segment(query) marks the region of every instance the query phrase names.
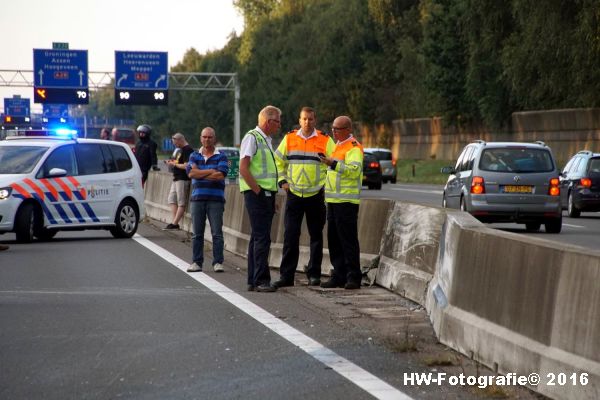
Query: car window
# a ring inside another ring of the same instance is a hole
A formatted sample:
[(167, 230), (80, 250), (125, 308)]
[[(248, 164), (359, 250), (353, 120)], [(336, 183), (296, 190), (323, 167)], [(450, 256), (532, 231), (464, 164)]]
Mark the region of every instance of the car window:
[(567, 175), (569, 171), (569, 170), (573, 164), (576, 158), (571, 158), (568, 162), (563, 169), (563, 175)]
[(392, 160), (392, 156), (391, 152), (383, 151), (373, 151), (372, 154), (379, 160), (390, 161)]
[(463, 157), (460, 167), (460, 171), (467, 171), (472, 169), (468, 166), (473, 164), (471, 163), (470, 162), (471, 158), (475, 149), (475, 147), (473, 146), (469, 146)]
[(576, 174), (576, 172), (578, 168), (578, 166), (581, 160), (581, 157), (577, 156), (574, 160), (569, 170), (569, 174)]
[(600, 174), (600, 158), (591, 158), (589, 161), (588, 173), (593, 174)]
[(238, 150), (224, 149), (219, 149), (219, 152), (223, 154), (227, 157), (239, 157), (239, 152)]
[(116, 164), (118, 172), (121, 172), (129, 170), (132, 168), (132, 162), (128, 155), (127, 151), (123, 147), (115, 145), (108, 145), (109, 148), (112, 154)]
[(102, 174), (108, 172), (106, 169), (106, 165), (102, 151), (100, 146), (96, 144), (80, 144), (77, 145), (77, 154), (79, 170), (79, 175), (89, 175)]
[(363, 165), (367, 165), (372, 162), (376, 162), (378, 161), (377, 157), (373, 154), (369, 153), (364, 153), (363, 161)]
[(48, 149), (48, 147), (36, 146), (2, 146), (0, 149), (0, 174), (25, 174), (31, 172)]
[(526, 173), (531, 172), (550, 172), (554, 170), (554, 164), (550, 152), (544, 149), (523, 147), (508, 147), (506, 148), (495, 148), (485, 149), (482, 155), (479, 167), (482, 170), (504, 172)]
[(584, 175), (586, 172), (587, 163), (588, 159), (584, 157), (581, 157), (581, 160), (578, 166), (577, 170), (577, 174), (580, 175)]
[(460, 168), (464, 157), (468, 150), (468, 147), (466, 147), (461, 153), (457, 161), (454, 169), (457, 171), (460, 171)]
[(104, 161), (104, 168), (106, 172), (112, 173), (117, 172), (117, 167), (115, 161), (111, 152), (108, 145), (101, 145), (100, 147), (103, 155)]
[(46, 160), (45, 160), (43, 165), (36, 177), (41, 178), (48, 177), (51, 169), (56, 168), (64, 169), (67, 173), (67, 176), (74, 176), (78, 175), (78, 172), (73, 145), (67, 145), (55, 148)]

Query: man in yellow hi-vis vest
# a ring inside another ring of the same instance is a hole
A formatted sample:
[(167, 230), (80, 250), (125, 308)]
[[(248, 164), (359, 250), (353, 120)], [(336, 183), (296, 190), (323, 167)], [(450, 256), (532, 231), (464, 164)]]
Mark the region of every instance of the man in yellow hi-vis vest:
[(273, 292), (278, 289), (271, 284), (271, 280), (268, 262), (271, 241), (270, 236), (272, 220), (275, 212), (275, 200), (277, 192), (277, 170), (270, 137), (279, 130), (281, 123), (281, 110), (273, 106), (267, 106), (260, 111), (256, 128), (247, 132), (242, 141), (240, 149), (239, 181), (240, 189), (244, 196), (244, 202), (250, 219), (251, 229), (247, 258), (248, 266), (248, 291)]
[(285, 229), (281, 263), (280, 268), (280, 279), (274, 282), (275, 287), (294, 286), (294, 275), (297, 268), (299, 257), (299, 243), (303, 218), (306, 214), (306, 222), (310, 238), (310, 256), (306, 272), (309, 286), (318, 286), (320, 282), (323, 253), (323, 229), (326, 218), (326, 211), (323, 186), (325, 182), (327, 166), (320, 161), (319, 153), (330, 157), (333, 152), (335, 145), (332, 139), (324, 133), (315, 129), (316, 121), (316, 114), (314, 109), (309, 107), (302, 107), (299, 120), (300, 129), (288, 133), (284, 138), (275, 152), (275, 156), (278, 173), (278, 185), (287, 192), (285, 212)]
[(335, 151), (331, 157), (321, 157), (321, 161), (328, 166), (325, 188), (325, 197), (327, 205), (327, 220), (328, 226), (327, 235), (330, 260), (334, 268), (330, 281), (321, 283), (321, 287), (326, 288), (344, 287), (346, 289), (360, 289), (362, 275), (360, 268), (360, 253), (357, 224), (362, 182), (363, 154), (363, 146), (352, 136), (352, 120), (346, 116), (338, 116), (332, 124), (332, 130), (337, 141)]

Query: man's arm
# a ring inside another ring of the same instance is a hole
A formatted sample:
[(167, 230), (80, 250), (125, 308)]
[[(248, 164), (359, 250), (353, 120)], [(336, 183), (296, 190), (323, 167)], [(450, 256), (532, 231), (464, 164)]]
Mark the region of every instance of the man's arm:
[(249, 167), (251, 159), (248, 155), (240, 160), (239, 171), (240, 174), (251, 189), (255, 194), (260, 194), (260, 187), (257, 183), (255, 179), (249, 170)]

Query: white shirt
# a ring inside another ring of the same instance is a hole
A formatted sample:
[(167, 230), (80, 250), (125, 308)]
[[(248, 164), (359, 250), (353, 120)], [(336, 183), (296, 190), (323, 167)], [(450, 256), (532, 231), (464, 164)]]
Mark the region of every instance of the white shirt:
[[(240, 146), (240, 160), (246, 157), (250, 157), (250, 160), (254, 156), (257, 150), (256, 139), (250, 134), (246, 134), (243, 139)], [(272, 143), (272, 139), (269, 135), (268, 137), (258, 126), (254, 129), (260, 134), (261, 134), (266, 141), (272, 152), (273, 150)]]
[(315, 136), (317, 136), (317, 132), (314, 128), (312, 134), (307, 137), (304, 136), (302, 129), (299, 129), (296, 134), (300, 137), (306, 140), (307, 140)]
[[(206, 161), (207, 161), (209, 157), (208, 158), (205, 154), (206, 149), (202, 146), (199, 150), (199, 152), (204, 158), (206, 163)], [(215, 148), (213, 155), (218, 154), (220, 154), (219, 150)]]

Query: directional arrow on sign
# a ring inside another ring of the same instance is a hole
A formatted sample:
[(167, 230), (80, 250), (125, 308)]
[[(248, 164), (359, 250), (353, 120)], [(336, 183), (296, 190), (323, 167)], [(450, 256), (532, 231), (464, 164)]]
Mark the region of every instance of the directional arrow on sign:
[(128, 75), (129, 74), (122, 74), (118, 81), (117, 82), (117, 87), (121, 85), (121, 82), (125, 79), (127, 79)]
[(80, 86), (83, 86), (83, 77), (84, 73), (81, 69), (78, 74), (79, 74), (80, 79), (79, 84), (80, 82)]
[(155, 87), (158, 87), (158, 84), (162, 81), (166, 79), (166, 77), (163, 73), (155, 82)]
[(44, 85), (43, 84), (43, 78), (44, 72), (41, 68), (38, 72), (40, 81), (40, 86)]

